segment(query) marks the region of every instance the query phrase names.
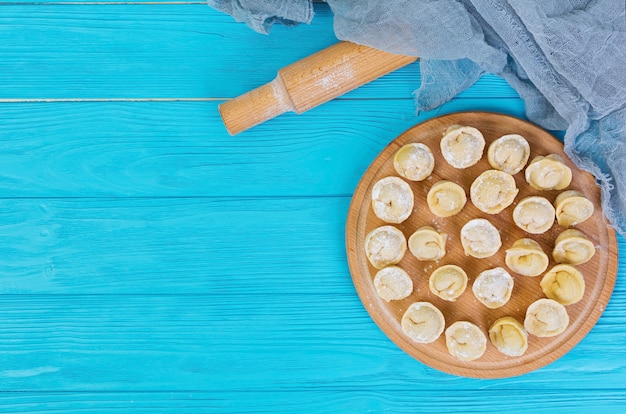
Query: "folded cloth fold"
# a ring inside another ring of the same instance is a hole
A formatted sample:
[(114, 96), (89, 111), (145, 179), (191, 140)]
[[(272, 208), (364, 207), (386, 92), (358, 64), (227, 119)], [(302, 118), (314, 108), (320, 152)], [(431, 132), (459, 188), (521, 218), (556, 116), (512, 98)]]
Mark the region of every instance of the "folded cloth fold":
[[(446, 102), (471, 85), (484, 73), (493, 73), (506, 79), (524, 101), (527, 119), (549, 130), (566, 130), (564, 145), (566, 153), (580, 167), (593, 173), (602, 189), (604, 214), (622, 235), (626, 236), (626, 98), (626, 6), (623, 1), (607, 0), (544, 0), (540, 2), (516, 0), (390, 0), (385, 2), (369, 0), (327, 0), (334, 14), (334, 30), (338, 38), (396, 53), (419, 56), (422, 83), (415, 93), (417, 110), (430, 110)], [(274, 21), (289, 24), (310, 22), (313, 17), (312, 0), (208, 0), (209, 5), (230, 14), (262, 33), (268, 33)]]

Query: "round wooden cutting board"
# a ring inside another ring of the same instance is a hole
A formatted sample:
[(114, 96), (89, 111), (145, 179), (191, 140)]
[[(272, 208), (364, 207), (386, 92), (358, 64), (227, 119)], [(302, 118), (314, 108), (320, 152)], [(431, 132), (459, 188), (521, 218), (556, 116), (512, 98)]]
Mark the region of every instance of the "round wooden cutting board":
[[(564, 153), (562, 143), (541, 128), (516, 118), (499, 114), (480, 112), (467, 112), (442, 116), (422, 123), (401, 134), (384, 149), (366, 171), (354, 193), (347, 220), (346, 233), (347, 254), (352, 278), (362, 303), (380, 328), (403, 350), (422, 362), (438, 370), (461, 376), (483, 378), (500, 378), (520, 375), (549, 364), (573, 348), (593, 327), (602, 313), (612, 293), (617, 272), (617, 243), (615, 233), (602, 214), (599, 189), (592, 175), (577, 168)], [(568, 189), (578, 190), (594, 203), (595, 211), (593, 217), (574, 227), (586, 235), (596, 246), (596, 253), (590, 261), (577, 267), (584, 275), (586, 287), (583, 300), (566, 308), (571, 321), (563, 334), (550, 338), (528, 337), (528, 350), (520, 357), (510, 357), (501, 353), (487, 340), (487, 350), (481, 358), (468, 362), (458, 361), (447, 352), (444, 334), (431, 344), (420, 344), (412, 341), (403, 333), (400, 323), (402, 316), (411, 303), (419, 301), (431, 302), (444, 313), (446, 327), (457, 321), (465, 320), (477, 324), (488, 338), (489, 326), (500, 317), (511, 316), (523, 323), (528, 304), (544, 296), (539, 284), (543, 276), (529, 277), (510, 272), (514, 279), (514, 287), (510, 301), (499, 309), (488, 309), (474, 297), (471, 287), (480, 271), (499, 266), (508, 269), (504, 261), (506, 250), (518, 239), (528, 237), (538, 242), (550, 258), (549, 269), (556, 264), (551, 255), (555, 239), (564, 228), (555, 223), (545, 234), (529, 235), (513, 224), (512, 213), (518, 201), (530, 195), (540, 195), (553, 202), (560, 191), (538, 191), (531, 188), (524, 179), (524, 170), (514, 175), (519, 192), (513, 204), (496, 215), (485, 214), (473, 206), (469, 198), (469, 186), (481, 172), (491, 168), (486, 159), (487, 148), (491, 142), (503, 135), (516, 133), (528, 139), (531, 150), (530, 160), (539, 155), (559, 154), (572, 170), (573, 178)], [(419, 261), (408, 251), (398, 265), (407, 271), (413, 280), (414, 290), (410, 296), (402, 300), (387, 302), (378, 297), (372, 281), (377, 270), (367, 260), (364, 249), (365, 236), (371, 230), (386, 223), (376, 217), (371, 208), (371, 188), (378, 180), (387, 176), (398, 176), (393, 167), (393, 156), (401, 146), (419, 141), (429, 146), (435, 158), (435, 168), (431, 177), (421, 182), (408, 182), (415, 194), (415, 206), (410, 218), (397, 226), (407, 238), (419, 227), (429, 225), (447, 234), (446, 255), (437, 262)], [(475, 127), (483, 133), (486, 143), (484, 155), (478, 164), (463, 170), (453, 168), (442, 158), (439, 143), (446, 129), (453, 124)], [(460, 228), (471, 218), (486, 218), (500, 230), (502, 246), (496, 255), (485, 259), (476, 259), (465, 255), (460, 240)], [(426, 202), (426, 196), (431, 186), (443, 178), (463, 186), (469, 201), (460, 213), (452, 217), (440, 218), (431, 213)], [(454, 302), (445, 301), (429, 292), (428, 279), (433, 269), (446, 264), (457, 264), (467, 271), (469, 279), (467, 290)]]

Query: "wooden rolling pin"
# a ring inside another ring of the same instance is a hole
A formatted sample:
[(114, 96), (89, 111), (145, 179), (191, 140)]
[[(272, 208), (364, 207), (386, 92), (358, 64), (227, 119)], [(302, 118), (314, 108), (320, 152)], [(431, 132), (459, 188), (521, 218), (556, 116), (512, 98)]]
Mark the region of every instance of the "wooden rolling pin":
[(235, 135), (281, 114), (292, 111), (299, 114), (339, 96), (379, 77), (415, 61), (416, 57), (393, 54), (376, 49), (348, 42), (340, 42), (279, 70), (278, 75), (273, 81), (225, 103), (221, 104), (218, 108), (226, 128), (231, 135)]

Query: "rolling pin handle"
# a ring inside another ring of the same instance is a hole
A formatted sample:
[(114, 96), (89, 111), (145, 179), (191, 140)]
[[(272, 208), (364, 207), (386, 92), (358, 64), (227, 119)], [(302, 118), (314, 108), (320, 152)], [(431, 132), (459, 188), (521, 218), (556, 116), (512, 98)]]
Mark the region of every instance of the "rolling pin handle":
[(256, 125), (260, 124), (277, 116), (294, 110), (294, 106), (282, 80), (280, 75), (272, 81), (264, 85), (217, 106), (224, 124), (229, 134), (234, 136)]

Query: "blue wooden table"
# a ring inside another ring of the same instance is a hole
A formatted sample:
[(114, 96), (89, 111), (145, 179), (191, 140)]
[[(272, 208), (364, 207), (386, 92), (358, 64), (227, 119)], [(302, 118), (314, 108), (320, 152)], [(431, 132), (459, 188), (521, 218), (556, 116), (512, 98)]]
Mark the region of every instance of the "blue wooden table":
[(441, 109), (416, 116), (411, 94), (420, 84), (418, 64), (413, 64), (300, 116), (287, 114), (233, 138), (227, 134), (217, 113), (218, 104), (271, 80), (279, 68), (336, 42), (329, 8), (316, 4), (314, 23), (293, 28), (275, 27), (271, 36), (262, 36), (198, 1), (92, 1), (1, 0), (0, 17), (0, 413), (196, 413), (529, 412), (626, 412), (626, 284), (623, 254), (613, 298), (591, 333), (567, 355), (534, 373), (502, 380), (479, 380), (456, 377), (431, 369), (402, 352), (374, 324), (359, 300), (349, 274), (344, 245), (344, 226), (352, 193), (365, 169), (386, 144), (407, 128), (439, 114), (465, 110), (486, 110), (524, 117), (524, 104), (503, 80), (488, 75)]

